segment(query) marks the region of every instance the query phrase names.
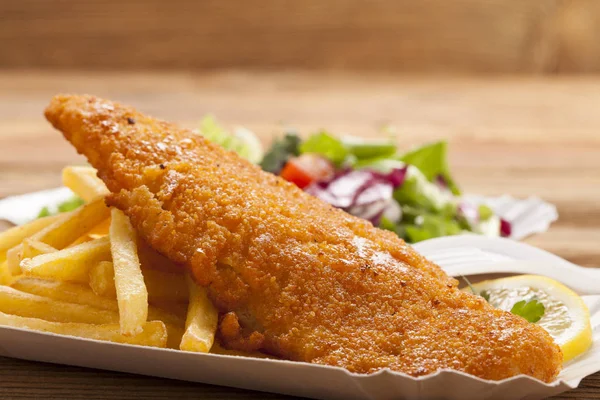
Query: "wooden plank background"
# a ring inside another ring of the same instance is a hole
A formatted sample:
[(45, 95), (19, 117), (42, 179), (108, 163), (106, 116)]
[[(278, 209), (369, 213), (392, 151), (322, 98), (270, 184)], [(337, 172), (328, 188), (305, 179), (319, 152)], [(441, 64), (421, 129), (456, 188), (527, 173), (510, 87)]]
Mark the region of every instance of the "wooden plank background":
[(553, 73), (598, 72), (600, 67), (600, 0), (534, 0), (524, 1), (490, 0), (370, 0), (227, 0), (85, 0), (1, 0), (0, 5), (0, 68), (107, 69), (216, 69), (221, 68), (370, 70), (412, 72), (513, 73)]

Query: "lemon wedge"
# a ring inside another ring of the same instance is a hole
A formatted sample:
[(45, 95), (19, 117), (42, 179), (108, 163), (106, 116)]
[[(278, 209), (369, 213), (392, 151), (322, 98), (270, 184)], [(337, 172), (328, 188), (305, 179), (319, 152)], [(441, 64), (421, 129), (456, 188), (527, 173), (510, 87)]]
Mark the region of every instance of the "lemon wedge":
[(496, 308), (510, 311), (517, 302), (524, 300), (529, 301), (534, 299), (543, 304), (545, 308), (544, 314), (536, 324), (540, 325), (552, 336), (563, 352), (563, 362), (568, 361), (588, 350), (592, 343), (592, 332), (589, 311), (580, 296), (570, 289), (559, 282), (546, 277), (534, 275), (521, 275), (513, 277), (485, 281), (472, 285), (473, 290), (478, 294), (484, 294), (490, 304)]

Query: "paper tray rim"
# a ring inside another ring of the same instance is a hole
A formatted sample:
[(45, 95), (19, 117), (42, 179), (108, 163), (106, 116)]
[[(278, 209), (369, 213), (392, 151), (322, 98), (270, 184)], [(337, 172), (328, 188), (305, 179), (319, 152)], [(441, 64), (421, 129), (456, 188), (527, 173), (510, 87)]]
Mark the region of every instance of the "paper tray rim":
[(95, 346), (121, 347), (159, 353), (186, 354), (196, 357), (205, 357), (234, 360), (243, 362), (274, 363), (290, 366), (334, 371), (343, 373), (355, 379), (374, 379), (380, 376), (384, 375), (411, 380), (415, 382), (429, 381), (441, 375), (455, 375), (484, 384), (499, 386), (506, 383), (524, 380), (549, 388), (553, 388), (564, 385), (570, 389), (577, 387), (562, 379), (556, 379), (550, 383), (546, 383), (536, 378), (527, 375), (521, 374), (500, 380), (488, 380), (460, 371), (449, 369), (441, 369), (429, 374), (417, 377), (387, 368), (381, 369), (373, 373), (367, 374), (355, 373), (341, 367), (272, 358), (265, 358), (249, 357), (241, 355), (237, 356), (212, 353), (198, 353), (175, 349), (154, 347), (112, 342), (60, 334), (16, 327), (0, 326), (0, 331), (23, 332), (32, 335), (36, 335), (49, 338), (51, 340), (59, 339), (87, 342)]

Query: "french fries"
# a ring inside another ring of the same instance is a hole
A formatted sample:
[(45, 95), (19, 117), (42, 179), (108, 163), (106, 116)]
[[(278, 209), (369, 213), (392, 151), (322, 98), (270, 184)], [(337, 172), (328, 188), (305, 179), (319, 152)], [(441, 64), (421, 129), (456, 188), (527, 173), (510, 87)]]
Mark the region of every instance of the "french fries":
[(57, 251), (57, 249), (45, 243), (32, 239), (25, 239), (22, 244), (22, 248), (20, 257), (23, 259), (30, 258), (43, 254), (53, 253)]
[(134, 335), (139, 333), (147, 319), (148, 311), (148, 295), (141, 270), (137, 253), (136, 234), (128, 218), (119, 209), (112, 209), (111, 216), (110, 235), (116, 293), (119, 308), (121, 332), (126, 335)]
[(105, 237), (94, 240), (51, 253), (41, 254), (32, 258), (23, 259), (20, 264), (21, 269), (24, 274), (57, 279), (62, 280), (87, 283), (89, 279), (89, 268), (93, 265), (99, 262), (109, 260), (111, 256), (111, 245), (109, 237)]
[(218, 313), (208, 298), (204, 289), (198, 286), (174, 263), (154, 250), (138, 237), (127, 217), (118, 209), (108, 209), (103, 200), (108, 191), (102, 181), (96, 177), (96, 171), (89, 167), (68, 167), (63, 172), (63, 183), (85, 200), (86, 204), (73, 211), (36, 220), (0, 233), (0, 325), (36, 330), (91, 339), (146, 346), (166, 347), (198, 352), (219, 351), (230, 354), (215, 342)]
[[(184, 274), (171, 273), (147, 268), (143, 268), (142, 271), (144, 281), (148, 291), (149, 302), (153, 304), (186, 303), (189, 296)], [(97, 264), (90, 269), (89, 280), (90, 286), (96, 294), (103, 296), (115, 297), (116, 291), (114, 280), (114, 267), (112, 263), (108, 262), (102, 262)]]
[[(110, 214), (109, 210), (106, 206), (103, 198), (98, 198), (90, 203), (82, 206), (73, 212), (60, 214), (55, 220), (28, 238), (45, 243), (57, 249), (63, 249), (93, 228), (107, 218)], [(22, 258), (23, 243), (11, 248), (7, 253), (8, 266), (13, 276), (21, 273), (20, 264)]]
[(91, 202), (82, 206), (68, 215), (66, 218), (61, 218), (34, 235), (33, 238), (41, 241), (58, 249), (63, 249), (109, 217), (110, 213), (109, 209), (106, 205), (103, 198), (97, 198)]
[(20, 263), (23, 250), (23, 244), (20, 244), (7, 251), (6, 256), (6, 262), (7, 268), (10, 274), (15, 276), (21, 274)]
[[(30, 277), (21, 277), (14, 280), (10, 286), (19, 291), (36, 295), (60, 301), (85, 305), (100, 309), (118, 312), (118, 304), (116, 300), (112, 298), (108, 298), (96, 295), (90, 288), (85, 285), (69, 282), (59, 281)], [(173, 325), (180, 326), (184, 326), (184, 319), (180, 315), (174, 314), (162, 309), (150, 306), (148, 312), (148, 320), (160, 320)]]
[(0, 286), (0, 312), (17, 315), (24, 317), (37, 318), (55, 322), (76, 322), (94, 324), (102, 324), (115, 323), (119, 322), (119, 314), (113, 311), (103, 310), (85, 305), (59, 301), (44, 297), (22, 292), (7, 286)]
[(103, 181), (97, 177), (97, 172), (93, 167), (79, 166), (70, 166), (63, 169), (62, 174), (62, 178), (63, 184), (74, 192), (86, 202), (89, 202), (99, 197), (103, 197), (109, 193)]
[(188, 275), (187, 279), (190, 295), (188, 310), (185, 327), (185, 332), (182, 338), (180, 346), (181, 350), (196, 352), (209, 352), (214, 342), (214, 338), (218, 320), (218, 312), (207, 296), (205, 289), (198, 286)]
[(37, 219), (23, 225), (13, 227), (0, 233), (0, 254), (4, 253), (10, 249), (20, 244), (25, 239), (31, 236), (56, 221), (59, 217), (58, 215), (56, 216), (51, 216)]
[(40, 319), (23, 317), (1, 313), (0, 311), (0, 325), (42, 331), (71, 336), (129, 344), (158, 347), (165, 347), (167, 342), (167, 331), (164, 323), (160, 321), (153, 321), (145, 323), (140, 333), (134, 336), (127, 336), (120, 334), (119, 328), (119, 324), (112, 324), (96, 325), (83, 323), (63, 322), (51, 322)]
[(68, 217), (65, 215), (56, 215), (37, 219), (21, 226), (17, 226), (0, 233), (0, 259), (5, 254), (8, 269), (12, 275), (17, 275), (21, 273), (19, 265), (22, 257), (23, 249), (23, 245), (22, 241), (35, 235), (40, 235), (42, 231), (49, 229), (48, 227), (59, 220)]

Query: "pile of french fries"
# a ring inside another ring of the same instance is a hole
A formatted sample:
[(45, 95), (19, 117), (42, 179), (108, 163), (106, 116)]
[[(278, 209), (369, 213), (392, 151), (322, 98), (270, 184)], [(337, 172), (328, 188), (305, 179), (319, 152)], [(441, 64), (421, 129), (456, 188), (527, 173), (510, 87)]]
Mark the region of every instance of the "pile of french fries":
[(63, 170), (63, 183), (86, 202), (75, 211), (38, 219), (0, 233), (0, 325), (23, 328), (92, 339), (147, 346), (166, 347), (196, 352), (223, 351), (215, 342), (218, 314), (203, 289), (195, 284), (185, 272), (139, 240), (127, 217), (120, 210), (107, 208), (104, 198), (109, 192), (91, 167), (68, 167)]

